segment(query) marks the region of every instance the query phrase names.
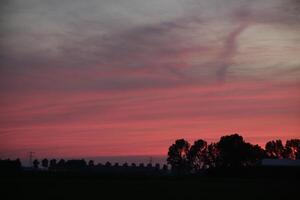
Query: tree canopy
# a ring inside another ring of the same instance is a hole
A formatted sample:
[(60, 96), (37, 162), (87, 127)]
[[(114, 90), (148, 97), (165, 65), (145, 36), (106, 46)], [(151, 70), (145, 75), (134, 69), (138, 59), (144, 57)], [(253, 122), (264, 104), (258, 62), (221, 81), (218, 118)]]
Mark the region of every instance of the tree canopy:
[(167, 162), (171, 165), (173, 170), (180, 171), (196, 172), (207, 168), (228, 167), (232, 168), (254, 166), (260, 164), (260, 161), (265, 158), (282, 159), (299, 159), (300, 149), (300, 139), (294, 139), (288, 140), (284, 146), (281, 140), (276, 140), (267, 142), (264, 149), (258, 145), (254, 145), (248, 142), (246, 142), (242, 136), (238, 134), (233, 134), (231, 135), (222, 136), (218, 142), (209, 144), (203, 139), (196, 140), (193, 145), (190, 145), (188, 141), (181, 139), (176, 140), (169, 148)]

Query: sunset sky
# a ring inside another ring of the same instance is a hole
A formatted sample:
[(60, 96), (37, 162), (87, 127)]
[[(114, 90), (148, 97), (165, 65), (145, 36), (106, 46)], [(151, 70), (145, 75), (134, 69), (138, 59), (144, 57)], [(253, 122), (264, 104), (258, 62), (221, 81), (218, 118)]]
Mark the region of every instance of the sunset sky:
[(211, 142), (216, 141), (223, 135), (237, 132), (244, 136), (247, 141), (262, 145), (267, 141), (277, 139), (300, 138), (300, 0), (294, 0), (143, 0), (1, 0), (0, 8), (0, 158), (26, 157), (29, 151), (34, 151), (38, 157), (72, 157), (131, 155), (164, 155), (175, 139), (184, 138), (190, 141), (201, 138)]

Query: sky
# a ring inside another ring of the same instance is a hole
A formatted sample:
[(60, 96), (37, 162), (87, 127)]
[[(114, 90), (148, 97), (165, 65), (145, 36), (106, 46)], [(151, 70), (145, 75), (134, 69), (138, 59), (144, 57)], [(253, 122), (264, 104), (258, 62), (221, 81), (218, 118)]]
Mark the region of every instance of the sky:
[(27, 157), (29, 151), (34, 151), (37, 157), (75, 157), (129, 155), (165, 155), (169, 147), (175, 139), (184, 138), (191, 142), (197, 139), (204, 139), (209, 142), (215, 142), (223, 135), (237, 133), (243, 135), (245, 140), (263, 146), (268, 140), (296, 138), (300, 138), (300, 0), (225, 0), (181, 0), (153, 0), (149, 1), (131, 0), (1, 0), (0, 8), (0, 158)]

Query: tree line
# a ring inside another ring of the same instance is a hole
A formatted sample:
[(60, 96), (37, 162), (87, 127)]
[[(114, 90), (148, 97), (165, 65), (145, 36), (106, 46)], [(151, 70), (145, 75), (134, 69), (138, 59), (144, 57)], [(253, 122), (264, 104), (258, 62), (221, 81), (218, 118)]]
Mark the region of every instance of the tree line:
[(72, 173), (86, 173), (107, 174), (109, 175), (114, 174), (126, 174), (137, 175), (141, 174), (148, 175), (165, 175), (171, 172), (166, 164), (161, 166), (159, 163), (154, 164), (150, 163), (146, 164), (142, 163), (138, 164), (134, 163), (129, 164), (126, 162), (122, 164), (106, 162), (105, 164), (99, 163), (95, 164), (93, 160), (89, 160), (88, 162), (83, 159), (73, 159), (69, 160), (61, 159), (58, 160), (45, 158), (40, 160), (38, 159), (34, 159), (31, 167), (26, 167), (22, 166), (20, 159), (12, 160), (8, 159), (0, 160), (0, 175), (4, 173), (5, 174), (20, 172), (47, 172), (54, 173), (58, 172), (59, 174), (71, 172)]
[(64, 170), (62, 171), (75, 170), (89, 170), (112, 169), (145, 169), (168, 170), (168, 166), (163, 164), (162, 168), (159, 163), (154, 164), (150, 163), (146, 164), (142, 163), (138, 164), (134, 163), (129, 164), (126, 162), (122, 164), (120, 164), (117, 162), (113, 164), (112, 163), (108, 161), (104, 164), (101, 163), (95, 164), (93, 160), (89, 160), (88, 163), (86, 160), (82, 159), (76, 159), (68, 160), (62, 159), (58, 160), (54, 159), (47, 160), (49, 159), (45, 158), (41, 160), (35, 159), (33, 160), (32, 165), (34, 169), (46, 169), (52, 171), (59, 171)]
[(258, 145), (254, 145), (244, 140), (243, 137), (238, 134), (233, 134), (231, 135), (222, 136), (218, 142), (209, 144), (204, 140), (200, 139), (195, 141), (192, 145), (184, 139), (178, 139), (169, 148), (167, 161), (171, 166), (173, 171), (184, 172), (197, 172), (202, 170), (223, 167), (227, 168), (242, 167), (246, 167), (259, 165), (261, 160), (265, 158), (280, 159), (300, 159), (300, 139), (291, 139), (286, 141), (285, 146), (281, 140), (276, 140), (270, 141), (265, 144), (265, 150)]
[[(199, 172), (205, 169), (224, 168), (234, 168), (254, 166), (259, 165), (262, 159), (268, 158), (275, 159), (292, 159), (290, 160), (300, 159), (300, 139), (293, 139), (287, 140), (285, 144), (280, 140), (273, 140), (266, 143), (264, 149), (258, 145), (254, 145), (244, 140), (243, 137), (237, 134), (222, 136), (218, 142), (208, 144), (205, 140), (201, 139), (195, 141), (192, 145), (184, 139), (178, 139), (169, 148), (167, 159), (167, 163), (170, 165), (172, 170), (176, 172)], [(45, 158), (41, 160), (36, 159), (31, 163), (34, 169), (38, 169), (41, 167), (52, 171), (63, 170), (79, 170), (92, 169), (96, 170), (107, 169), (156, 169), (160, 169), (159, 163), (153, 166), (150, 163), (145, 166), (142, 162), (140, 165), (124, 163), (123, 165), (119, 165), (119, 163), (112, 164), (108, 162), (104, 164), (94, 164), (93, 159), (87, 162), (83, 159), (79, 160), (49, 159)], [(4, 160), (0, 159), (0, 168), (11, 170), (21, 169), (22, 165), (20, 159), (14, 160)], [(161, 169), (167, 171), (169, 166), (163, 165)]]

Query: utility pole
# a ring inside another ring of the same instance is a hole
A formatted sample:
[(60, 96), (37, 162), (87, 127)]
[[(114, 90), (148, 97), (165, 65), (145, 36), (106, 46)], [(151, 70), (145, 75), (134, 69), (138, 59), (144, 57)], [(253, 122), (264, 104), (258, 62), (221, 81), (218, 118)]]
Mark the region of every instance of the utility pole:
[(33, 160), (34, 154), (35, 152), (30, 151), (29, 154), (29, 166), (32, 167), (33, 165)]

